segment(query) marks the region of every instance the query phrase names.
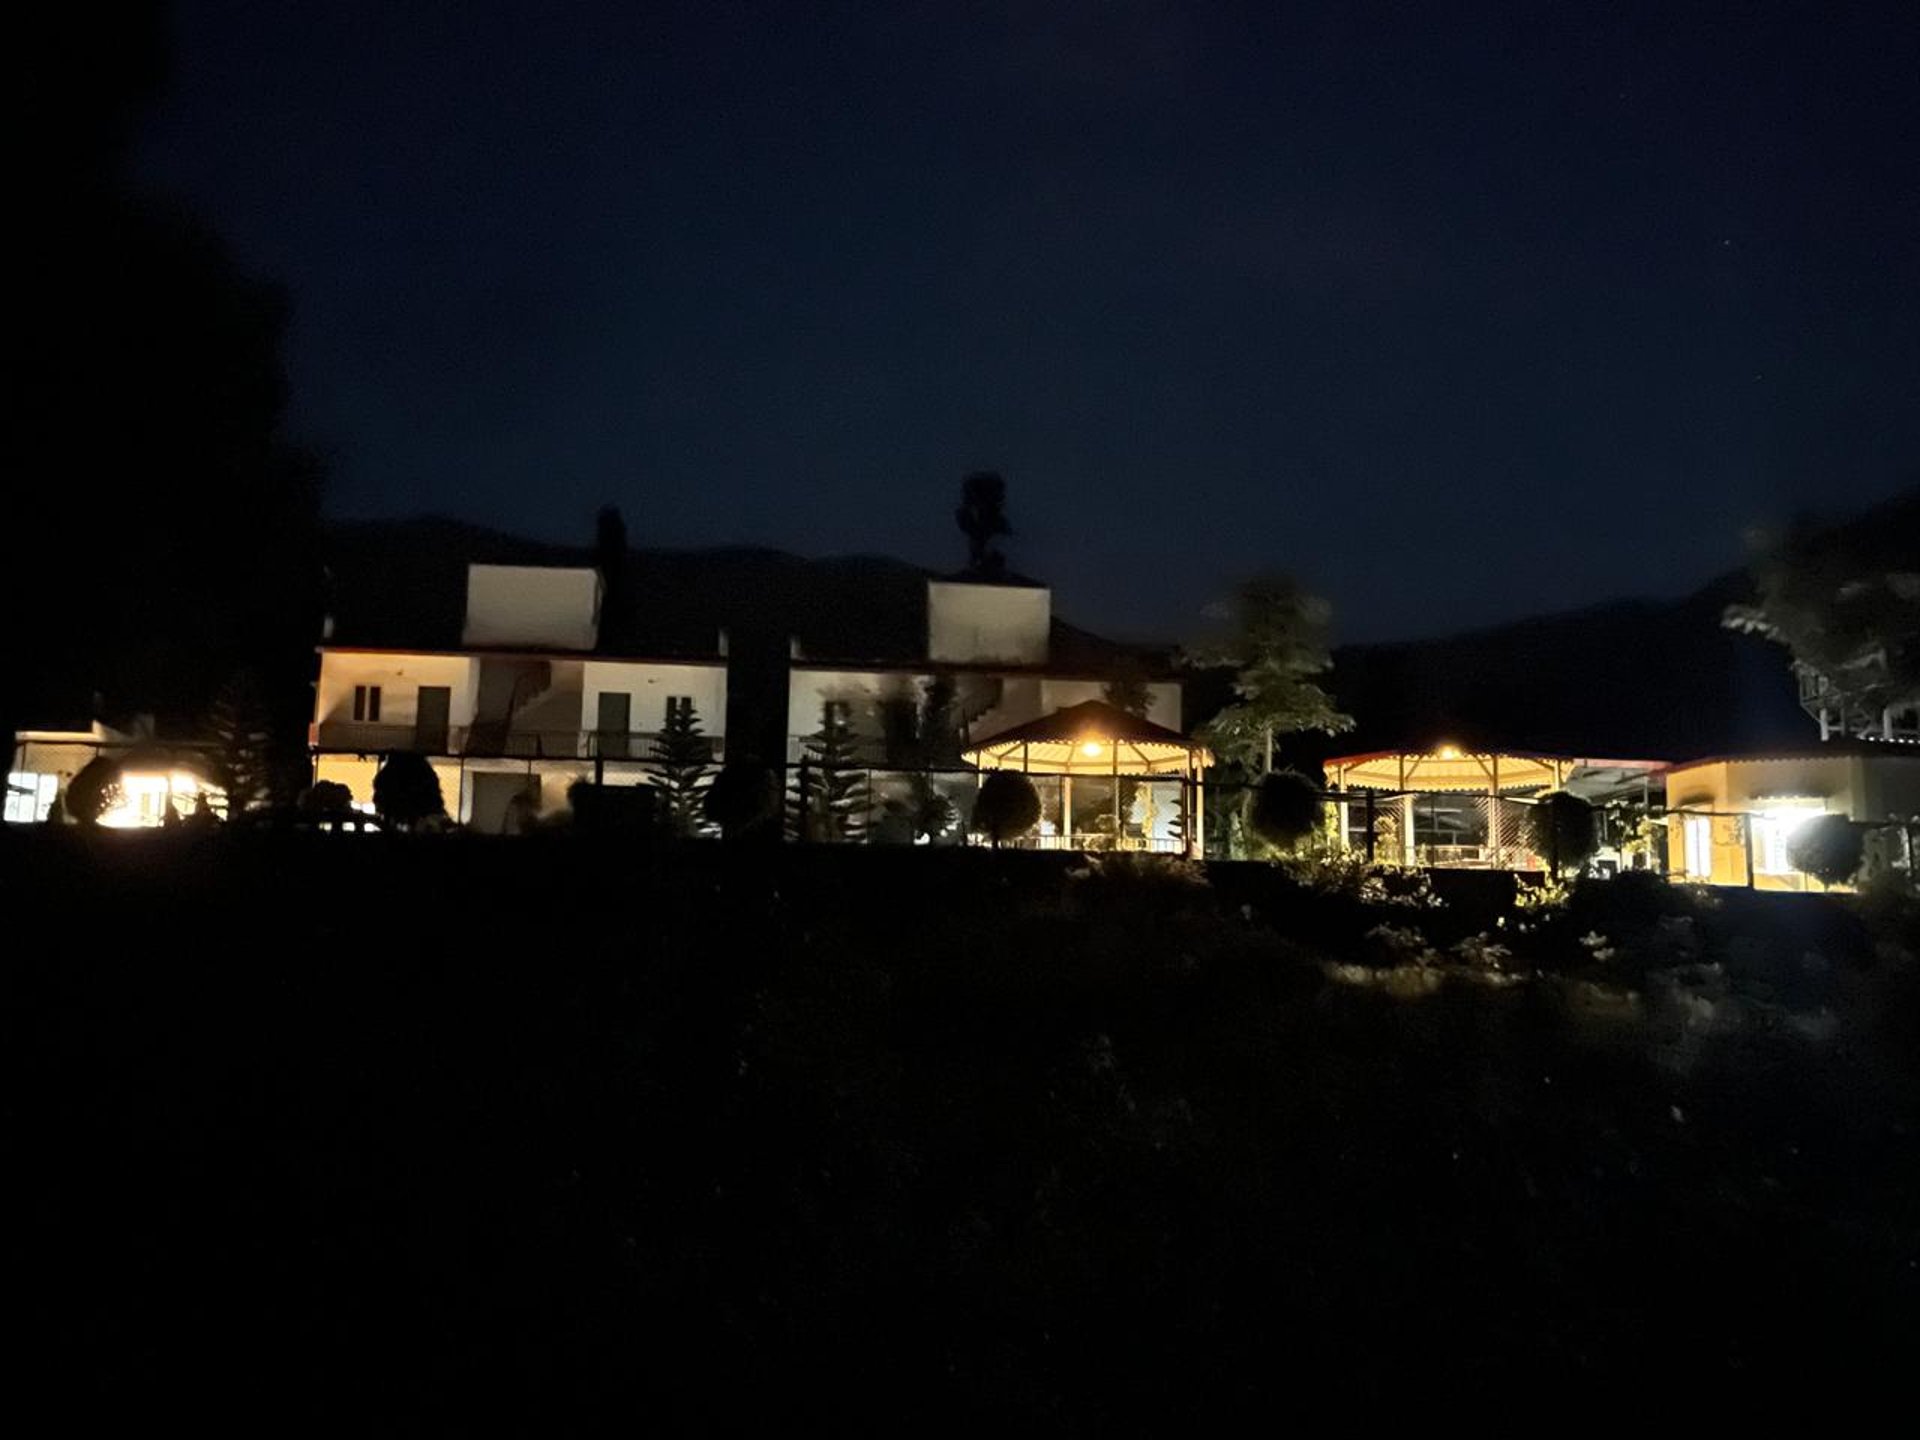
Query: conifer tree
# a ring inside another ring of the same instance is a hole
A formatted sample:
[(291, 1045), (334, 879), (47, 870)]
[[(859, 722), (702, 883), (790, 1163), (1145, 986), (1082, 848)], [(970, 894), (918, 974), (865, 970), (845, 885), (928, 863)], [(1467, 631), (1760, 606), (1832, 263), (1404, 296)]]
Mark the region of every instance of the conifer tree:
[(712, 741), (702, 733), (698, 711), (691, 697), (669, 697), (663, 731), (654, 741), (650, 758), (655, 768), (663, 815), (671, 832), (679, 836), (690, 837), (708, 833), (704, 797), (712, 777)]
[(869, 801), (866, 771), (859, 764), (857, 745), (845, 702), (824, 701), (820, 729), (805, 739), (803, 758), (791, 787), (797, 839), (856, 842), (865, 841)]
[(214, 761), (219, 781), (226, 794), (229, 818), (267, 806), (272, 798), (271, 719), (257, 675), (245, 669), (232, 675), (215, 697), (207, 723), (215, 749)]

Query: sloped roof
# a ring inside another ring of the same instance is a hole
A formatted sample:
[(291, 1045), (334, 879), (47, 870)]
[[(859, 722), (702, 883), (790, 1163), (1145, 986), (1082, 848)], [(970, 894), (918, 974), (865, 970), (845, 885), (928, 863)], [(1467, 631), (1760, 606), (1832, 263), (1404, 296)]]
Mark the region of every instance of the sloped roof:
[(1211, 762), (1206, 748), (1181, 733), (1128, 713), (1100, 699), (1071, 705), (977, 741), (966, 749), (968, 762), (983, 767), (1036, 768), (1049, 773), (1093, 773), (1152, 774), (1178, 770), (1190, 763), (1205, 765)]
[(1063, 707), (1041, 717), (1010, 728), (977, 742), (977, 746), (994, 746), (1009, 743), (1040, 743), (1056, 741), (1077, 741), (1089, 737), (1133, 743), (1160, 743), (1195, 749), (1195, 744), (1179, 732), (1134, 715), (1102, 700), (1094, 699)]
[(1707, 755), (1676, 762), (1669, 768), (1678, 771), (1719, 763), (1745, 764), (1800, 761), (1811, 759), (1850, 758), (1920, 763), (1920, 745), (1905, 742), (1868, 740), (1849, 737), (1734, 753)]

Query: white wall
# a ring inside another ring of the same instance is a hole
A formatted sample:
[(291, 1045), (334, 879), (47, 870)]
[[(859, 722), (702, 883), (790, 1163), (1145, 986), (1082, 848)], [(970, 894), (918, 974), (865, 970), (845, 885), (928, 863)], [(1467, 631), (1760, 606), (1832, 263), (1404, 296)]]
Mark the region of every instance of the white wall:
[(848, 702), (850, 727), (856, 736), (879, 739), (884, 733), (878, 704), (884, 699), (919, 699), (921, 675), (891, 671), (833, 670), (794, 667), (789, 674), (788, 727), (790, 759), (798, 757), (803, 747), (798, 737), (812, 735), (820, 729), (824, 706), (827, 701)]
[(601, 586), (598, 571), (584, 567), (505, 566), (470, 564), (463, 645), (482, 647), (517, 646), (542, 649), (591, 650), (597, 641)]
[[(819, 730), (824, 701), (848, 701), (850, 725), (857, 736), (880, 738), (885, 734), (879, 707), (882, 700), (901, 698), (919, 701), (927, 675), (902, 672), (795, 667), (789, 673), (788, 729), (790, 758), (797, 758), (801, 748), (799, 739)], [(1029, 674), (976, 674), (955, 676), (960, 711), (975, 716), (965, 729), (971, 742), (1083, 701), (1101, 698), (1105, 681), (1057, 679)], [(1149, 686), (1151, 701), (1148, 719), (1171, 728), (1181, 728), (1181, 688), (1178, 682), (1155, 682)], [(997, 696), (997, 702), (984, 709), (986, 695)]]
[(1050, 593), (1046, 588), (930, 580), (928, 584), (928, 654), (933, 661), (952, 663), (999, 663), (1039, 665), (1047, 662), (1051, 622)]
[(580, 730), (594, 730), (598, 721), (599, 697), (602, 692), (630, 694), (630, 726), (634, 733), (656, 732), (664, 728), (667, 697), (676, 696), (692, 697), (703, 734), (718, 740), (724, 737), (726, 718), (727, 673), (725, 664), (673, 663), (643, 663), (591, 660), (585, 662), (582, 686)]
[(450, 725), (464, 728), (472, 723), (478, 667), (469, 657), (410, 653), (386, 653), (329, 649), (323, 652), (316, 696), (315, 720), (321, 724), (352, 724), (355, 686), (376, 684), (383, 689), (379, 725), (411, 727), (416, 719), (418, 688), (444, 686), (451, 690)]

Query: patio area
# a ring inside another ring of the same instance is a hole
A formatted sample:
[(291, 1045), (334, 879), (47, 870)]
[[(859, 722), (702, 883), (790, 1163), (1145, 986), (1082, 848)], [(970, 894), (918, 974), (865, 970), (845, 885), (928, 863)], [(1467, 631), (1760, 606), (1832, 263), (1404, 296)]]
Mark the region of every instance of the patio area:
[(1070, 706), (983, 739), (969, 748), (962, 758), (983, 772), (999, 769), (1017, 770), (1030, 776), (1041, 799), (1041, 820), (1035, 834), (1020, 842), (1031, 848), (1082, 851), (1133, 851), (1193, 855), (1204, 853), (1204, 772), (1213, 759), (1204, 746), (1186, 736), (1095, 699)]

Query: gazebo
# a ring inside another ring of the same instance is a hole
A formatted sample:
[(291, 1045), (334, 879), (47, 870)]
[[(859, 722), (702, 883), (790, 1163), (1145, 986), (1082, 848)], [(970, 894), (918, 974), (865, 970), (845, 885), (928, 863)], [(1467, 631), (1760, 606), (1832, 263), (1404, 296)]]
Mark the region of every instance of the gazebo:
[[(1502, 868), (1516, 861), (1532, 864), (1516, 815), (1503, 822), (1501, 800), (1565, 790), (1596, 801), (1620, 794), (1629, 786), (1643, 787), (1664, 765), (1659, 761), (1595, 759), (1518, 751), (1472, 750), (1445, 744), (1423, 751), (1379, 751), (1331, 758), (1323, 764), (1328, 784), (1339, 797), (1341, 834), (1349, 837), (1353, 807), (1365, 805), (1367, 845), (1372, 854), (1377, 814), (1390, 814), (1400, 853), (1396, 858), (1408, 863)], [(1423, 845), (1416, 840), (1416, 801), (1423, 796), (1473, 797), (1484, 816), (1484, 836), (1476, 842), (1463, 833), (1455, 844), (1437, 840)]]
[[(1097, 699), (1063, 708), (978, 741), (963, 754), (966, 761), (980, 770), (1008, 769), (1059, 780), (1057, 833), (1041, 837), (1041, 844), (1064, 849), (1088, 848), (1091, 840), (1117, 848), (1164, 849), (1192, 855), (1204, 852), (1204, 771), (1213, 758), (1202, 745), (1179, 732), (1144, 719)], [(1125, 817), (1121, 812), (1121, 777), (1180, 784), (1184, 812), (1193, 819), (1177, 839), (1143, 834), (1130, 847), (1122, 833)], [(1111, 831), (1075, 833), (1074, 779), (1109, 781)]]

